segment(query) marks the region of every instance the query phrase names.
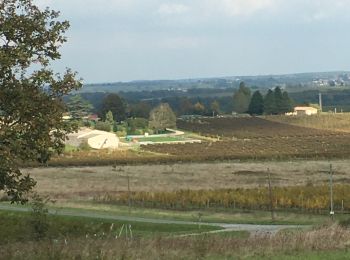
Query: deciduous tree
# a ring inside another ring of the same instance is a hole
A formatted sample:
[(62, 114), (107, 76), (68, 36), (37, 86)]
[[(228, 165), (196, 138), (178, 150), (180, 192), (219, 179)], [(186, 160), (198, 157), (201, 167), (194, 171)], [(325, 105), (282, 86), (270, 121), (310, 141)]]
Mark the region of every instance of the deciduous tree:
[(238, 90), (234, 93), (233, 100), (233, 110), (238, 113), (243, 113), (247, 112), (249, 105), (251, 96), (251, 92), (249, 88), (245, 86), (245, 82), (241, 82)]
[(175, 128), (176, 126), (176, 116), (175, 114), (167, 103), (161, 103), (160, 105), (155, 108), (150, 112), (149, 127), (157, 132), (161, 130), (165, 130), (167, 128)]
[(25, 201), (25, 194), (35, 185), (35, 181), (29, 176), (22, 175), (19, 167), (20, 162), (38, 160), (43, 162), (47, 161), (54, 152), (61, 152), (64, 147), (65, 134), (72, 130), (72, 126), (62, 120), (62, 114), (66, 109), (61, 97), (68, 94), (71, 90), (81, 88), (81, 83), (75, 79), (76, 74), (69, 69), (62, 75), (55, 74), (50, 68), (50, 63), (60, 58), (59, 48), (66, 40), (64, 34), (69, 27), (68, 21), (59, 21), (59, 12), (53, 11), (49, 9), (41, 10), (30, 0), (6, 0), (0, 2), (0, 128), (0, 189), (8, 194), (12, 201)]

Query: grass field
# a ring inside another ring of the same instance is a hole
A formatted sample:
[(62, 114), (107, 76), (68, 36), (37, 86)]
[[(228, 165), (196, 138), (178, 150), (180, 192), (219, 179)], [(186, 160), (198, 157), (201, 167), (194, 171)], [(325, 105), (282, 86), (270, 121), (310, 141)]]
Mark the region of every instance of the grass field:
[[(57, 200), (88, 200), (96, 196), (107, 193), (124, 192), (128, 190), (127, 179), (129, 177), (131, 191), (173, 191), (181, 189), (198, 190), (265, 187), (267, 186), (267, 169), (271, 170), (272, 186), (289, 186), (322, 185), (328, 183), (329, 160), (315, 161), (297, 160), (293, 161), (232, 162), (214, 163), (193, 163), (161, 165), (119, 166), (115, 168), (111, 166), (97, 167), (31, 168), (22, 171), (31, 175), (37, 182), (36, 191), (44, 195), (48, 195)], [(350, 160), (335, 160), (331, 162), (333, 166), (335, 184), (350, 183)]]
[(337, 225), (331, 225), (307, 231), (282, 231), (273, 236), (270, 235), (243, 237), (236, 233), (229, 235), (215, 235), (188, 237), (152, 237), (128, 239), (122, 238), (117, 239), (109, 237), (108, 238), (82, 237), (74, 238), (70, 237), (53, 241), (45, 240), (33, 242), (29, 241), (0, 245), (0, 254), (3, 259), (347, 259), (349, 253), (347, 249), (350, 236), (350, 231)]
[(173, 142), (182, 141), (186, 140), (186, 139), (182, 137), (171, 136), (168, 136), (164, 137), (147, 137), (139, 138), (138, 141), (141, 142), (156, 142), (154, 143), (161, 142)]
[[(120, 234), (126, 237), (131, 237), (130, 229), (133, 237), (142, 237), (165, 236), (191, 234), (210, 231), (219, 229), (218, 227), (202, 225), (200, 229), (198, 225), (172, 224), (158, 224), (145, 222), (123, 221), (84, 217), (62, 216), (48, 215), (46, 220), (48, 228), (45, 234), (45, 238), (56, 239), (61, 239), (67, 237), (73, 238), (85, 236), (104, 238), (113, 237)], [(5, 235), (0, 236), (0, 244), (19, 241), (25, 241), (36, 240), (33, 236), (34, 230), (34, 225), (32, 224), (33, 218), (29, 212), (0, 211), (0, 232)], [(131, 226), (125, 234), (125, 226)]]

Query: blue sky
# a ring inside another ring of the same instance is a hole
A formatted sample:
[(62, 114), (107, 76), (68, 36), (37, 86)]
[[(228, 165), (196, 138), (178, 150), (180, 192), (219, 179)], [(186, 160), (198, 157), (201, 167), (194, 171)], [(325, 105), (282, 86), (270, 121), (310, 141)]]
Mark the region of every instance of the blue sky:
[(33, 0), (41, 7), (48, 6), (56, 10), (60, 10), (63, 18), (71, 21), (71, 27), (67, 35), (69, 40), (62, 49), (62, 59), (54, 64), (55, 70), (62, 71), (66, 66), (76, 70), (86, 83), (125, 81), (147, 79), (170, 79), (246, 75), (254, 75), (339, 70), (350, 70), (350, 0), (190, 0), (184, 1), (140, 0)]

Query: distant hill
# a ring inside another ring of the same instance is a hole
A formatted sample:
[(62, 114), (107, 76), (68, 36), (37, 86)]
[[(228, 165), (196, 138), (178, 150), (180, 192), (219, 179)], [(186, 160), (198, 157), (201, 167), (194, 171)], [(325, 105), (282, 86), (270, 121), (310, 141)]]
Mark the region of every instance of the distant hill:
[(264, 89), (273, 87), (278, 85), (292, 90), (293, 88), (324, 87), (345, 86), (350, 84), (350, 71), (336, 71), (334, 72), (325, 72), (305, 73), (278, 75), (244, 76), (221, 77), (217, 78), (181, 79), (183, 80), (160, 80), (140, 81), (122, 82), (93, 84), (85, 84), (83, 88), (78, 92), (83, 93), (106, 92), (128, 92), (143, 91), (166, 90), (184, 91), (185, 92), (190, 89), (219, 89), (236, 88), (242, 80), (249, 86)]

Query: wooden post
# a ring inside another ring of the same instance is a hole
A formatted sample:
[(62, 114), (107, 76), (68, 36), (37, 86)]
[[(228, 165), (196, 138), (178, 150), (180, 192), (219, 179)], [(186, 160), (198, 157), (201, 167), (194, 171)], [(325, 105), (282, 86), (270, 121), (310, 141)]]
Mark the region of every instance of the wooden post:
[(330, 182), (330, 215), (332, 220), (334, 220), (334, 212), (333, 195), (333, 175), (332, 164), (330, 164), (330, 170), (329, 174)]
[(270, 204), (271, 218), (273, 222), (275, 219), (275, 217), (273, 205), (273, 197), (272, 193), (271, 180), (270, 172), (269, 168), (267, 169), (268, 175), (268, 184), (269, 192)]
[(128, 174), (127, 178), (128, 192), (128, 202), (129, 214), (131, 210), (131, 201), (130, 186), (130, 178)]

